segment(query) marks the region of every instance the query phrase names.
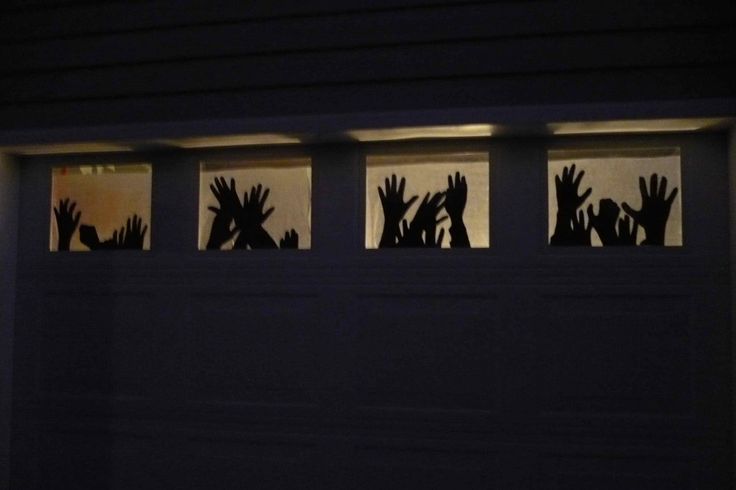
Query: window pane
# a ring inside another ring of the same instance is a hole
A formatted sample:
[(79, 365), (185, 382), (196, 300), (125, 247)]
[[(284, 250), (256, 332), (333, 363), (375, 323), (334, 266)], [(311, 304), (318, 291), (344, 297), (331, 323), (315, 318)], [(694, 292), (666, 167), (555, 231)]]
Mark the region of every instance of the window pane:
[(229, 250), (235, 249), (286, 248), (310, 249), (311, 245), (311, 160), (307, 158), (290, 158), (286, 159), (223, 161), (202, 162), (200, 169), (199, 231), (198, 246), (200, 250), (215, 249)]
[(85, 165), (61, 167), (52, 169), (52, 188), (51, 203), (50, 250), (88, 251), (94, 249), (150, 249), (151, 197), (151, 166), (143, 163), (119, 165)]
[(682, 246), (682, 232), (680, 154), (679, 149), (603, 150), (557, 150), (549, 152), (548, 169), (548, 226), (550, 245), (646, 245)]
[[(366, 211), (365, 246), (370, 249), (389, 247), (422, 247), (437, 246), (441, 240), (442, 248), (457, 247), (489, 247), (489, 161), (487, 153), (454, 153), (448, 154), (414, 155), (373, 155), (367, 157), (366, 180)], [(384, 213), (390, 214), (387, 222)]]

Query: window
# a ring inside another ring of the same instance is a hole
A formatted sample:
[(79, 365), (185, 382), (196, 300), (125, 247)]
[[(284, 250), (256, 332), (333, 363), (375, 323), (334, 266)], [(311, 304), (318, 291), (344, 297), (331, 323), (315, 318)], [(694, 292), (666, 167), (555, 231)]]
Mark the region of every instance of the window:
[(141, 163), (137, 164), (114, 165), (110, 164), (100, 165), (95, 164), (52, 168), (51, 222), (49, 247), (51, 251), (76, 251), (130, 249), (149, 250), (151, 233), (151, 165)]
[(200, 250), (258, 249), (275, 248), (309, 249), (311, 245), (311, 160), (307, 158), (286, 158), (282, 159), (257, 160), (213, 161), (203, 162), (200, 167), (199, 230), (198, 246)]
[(679, 148), (663, 149), (605, 150), (555, 150), (549, 152), (548, 167), (548, 216), (549, 244), (556, 245), (601, 246), (642, 245), (681, 246), (683, 242), (682, 230), (680, 155)]
[(419, 155), (371, 155), (367, 157), (366, 178), (366, 212), (365, 245), (368, 249), (399, 247), (440, 247), (444, 248), (489, 247), (489, 164), (488, 153), (454, 153)]

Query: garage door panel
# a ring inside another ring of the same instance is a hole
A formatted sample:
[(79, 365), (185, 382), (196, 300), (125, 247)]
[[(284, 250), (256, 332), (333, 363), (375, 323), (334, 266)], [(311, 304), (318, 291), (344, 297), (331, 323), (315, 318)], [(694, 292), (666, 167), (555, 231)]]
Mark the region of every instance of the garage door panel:
[(612, 294), (548, 295), (542, 298), (541, 316), (535, 324), (536, 340), (533, 354), (540, 388), (540, 412), (551, 414), (569, 413), (584, 414), (653, 414), (668, 416), (692, 414), (693, 384), (691, 314), (693, 301), (688, 296)]
[(282, 294), (258, 294), (245, 291), (241, 293), (227, 293), (196, 296), (190, 298), (192, 338), (190, 348), (191, 364), (188, 375), (191, 399), (203, 401), (213, 400), (259, 402), (312, 402), (321, 382), (322, 364), (321, 346), (325, 347), (324, 330), (321, 326), (317, 296)]
[(497, 297), (459, 295), (414, 294), (398, 296), (376, 295), (365, 297), (356, 302), (355, 375), (353, 386), (358, 389), (356, 396), (361, 406), (403, 406), (493, 410), (496, 405), (496, 367), (497, 357), (495, 335), (498, 302)]

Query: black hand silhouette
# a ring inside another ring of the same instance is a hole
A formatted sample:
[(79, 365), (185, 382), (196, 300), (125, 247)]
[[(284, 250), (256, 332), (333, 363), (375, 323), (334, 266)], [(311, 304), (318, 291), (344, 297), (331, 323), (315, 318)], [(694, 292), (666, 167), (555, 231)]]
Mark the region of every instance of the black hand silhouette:
[(214, 178), (214, 184), (210, 184), (210, 189), (217, 200), (220, 207), (219, 208), (224, 215), (234, 219), (238, 215), (242, 208), (236, 189), (235, 181), (232, 177), (230, 180), (230, 186), (228, 187), (224, 178), (225, 177)]
[(221, 207), (217, 208), (209, 205), (208, 209), (215, 213), (215, 217), (212, 225), (208, 242), (206, 248), (209, 250), (219, 250), (225, 242), (233, 238), (238, 231), (237, 225), (231, 229), (231, 223), (242, 208), (235, 186), (235, 182), (232, 177), (228, 188), (224, 177), (214, 178), (214, 184), (210, 184), (210, 189)]
[(645, 232), (646, 237), (642, 244), (649, 245), (664, 245), (666, 225), (671, 209), (672, 204), (678, 194), (678, 187), (674, 188), (668, 197), (666, 197), (667, 179), (663, 176), (658, 186), (658, 177), (656, 173), (651, 175), (649, 192), (644, 177), (639, 177), (639, 185), (642, 198), (642, 205), (640, 210), (634, 210), (626, 202), (622, 203), (623, 210), (632, 217), (637, 224), (641, 225)]
[(113, 231), (112, 237), (106, 240), (100, 241), (96, 228), (92, 226), (84, 224), (80, 225), (80, 241), (86, 246), (92, 250), (143, 249), (143, 243), (148, 226), (142, 226), (142, 219), (135, 214), (130, 218), (128, 218), (125, 226)]
[(618, 217), (620, 213), (620, 209), (617, 203), (611, 199), (601, 199), (599, 202), (599, 214), (595, 215), (593, 211), (593, 204), (588, 205), (587, 212), (590, 225), (595, 229), (603, 245), (605, 246), (618, 244), (618, 236), (616, 232), (616, 225)]
[(291, 231), (286, 231), (284, 238), (280, 239), (279, 245), (281, 249), (298, 249), (299, 236), (292, 227)]
[(386, 192), (379, 186), (378, 191), (384, 215), (384, 225), (382, 235), (379, 244), (379, 248), (390, 247), (396, 246), (399, 233), (399, 224), (410, 207), (418, 198), (418, 196), (412, 196), (408, 201), (404, 202), (404, 195), (406, 180), (402, 177), (397, 187), (397, 176), (392, 173), (391, 180), (385, 179)]
[(264, 210), (265, 203), (270, 193), (270, 189), (266, 188), (264, 192), (260, 183), (256, 186), (251, 188), (250, 196), (246, 191), (244, 194), (243, 205), (235, 217), (235, 221), (236, 227), (240, 229), (240, 234), (235, 243), (234, 248), (239, 248), (243, 249), (249, 246), (251, 249), (266, 248), (277, 248), (277, 244), (263, 228), (262, 225), (274, 211), (274, 206), (265, 211)]
[(97, 232), (95, 227), (89, 225), (83, 224), (79, 226), (80, 239), (81, 243), (88, 247), (91, 250), (95, 250), (100, 249), (101, 245)]
[(582, 209), (577, 215), (573, 215), (571, 222), (572, 226), (571, 228), (572, 232), (571, 237), (572, 243), (569, 245), (590, 246), (591, 244), (591, 239), (590, 237), (592, 226), (589, 222), (586, 227), (585, 221), (585, 217)]
[[(562, 178), (556, 174), (555, 179), (557, 206), (556, 224), (555, 230), (550, 240), (550, 245), (581, 245), (580, 241), (583, 237), (580, 231), (580, 224), (583, 220), (576, 215), (576, 211), (584, 202), (593, 190), (589, 188), (582, 194), (578, 194), (580, 184), (584, 174), (583, 170), (575, 177), (575, 164), (570, 167), (563, 167)], [(587, 244), (590, 245), (588, 236)]]
[(209, 206), (208, 209), (216, 214), (213, 221), (208, 241), (206, 247), (209, 250), (219, 250), (225, 242), (233, 238), (238, 231), (237, 227), (231, 228), (232, 216), (226, 213), (220, 208)]
[(451, 242), (450, 240), (451, 247), (457, 248), (462, 247), (470, 247), (469, 239), (463, 219), (463, 213), (466, 205), (468, 188), (465, 177), (456, 172), (454, 183), (451, 175), (448, 176), (448, 189), (446, 190), (444, 207), (451, 221), (450, 232)]
[(569, 167), (563, 167), (562, 178), (556, 175), (555, 178), (556, 194), (558, 207), (558, 214), (563, 213), (565, 217), (572, 218), (575, 214), (576, 210), (580, 207), (591, 193), (593, 189), (589, 188), (582, 194), (578, 196), (579, 187), (585, 172), (581, 171), (575, 178), (575, 163)]
[(424, 246), (431, 247), (441, 246), (441, 242), (444, 235), (444, 230), (441, 230), (439, 237), (436, 234), (437, 225), (448, 219), (447, 215), (437, 220), (437, 215), (442, 211), (444, 193), (440, 192), (436, 193), (430, 198), (431, 193), (428, 192), (425, 196), (409, 226), (404, 225), (404, 230), (400, 237), (398, 245), (402, 247), (420, 247)]
[(637, 245), (637, 235), (639, 226), (637, 222), (633, 220), (633, 229), (631, 226), (631, 221), (628, 215), (618, 220), (618, 236), (617, 245), (626, 246), (633, 246)]
[(126, 223), (124, 236), (122, 227), (120, 234), (118, 248), (143, 250), (144, 239), (149, 225), (142, 226), (142, 219), (135, 214), (134, 214), (132, 218), (128, 218)]
[(57, 241), (57, 250), (62, 251), (68, 251), (70, 247), (70, 243), (73, 235), (79, 223), (81, 216), (81, 211), (74, 212), (76, 205), (76, 201), (69, 204), (70, 198), (64, 200), (60, 200), (58, 208), (56, 207), (53, 208), (56, 220), (58, 240)]

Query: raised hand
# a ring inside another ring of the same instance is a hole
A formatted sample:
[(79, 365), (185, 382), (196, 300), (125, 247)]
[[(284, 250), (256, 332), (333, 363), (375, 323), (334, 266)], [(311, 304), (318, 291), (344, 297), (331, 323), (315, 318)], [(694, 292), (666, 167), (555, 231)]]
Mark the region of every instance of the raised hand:
[(120, 236), (118, 237), (119, 241), (118, 248), (143, 250), (144, 239), (148, 228), (148, 225), (142, 226), (142, 219), (135, 214), (131, 218), (128, 218), (126, 223), (124, 236), (123, 233), (123, 229), (121, 228)]
[(385, 192), (379, 185), (378, 190), (384, 216), (384, 225), (382, 235), (379, 244), (379, 248), (390, 247), (396, 246), (399, 235), (399, 225), (407, 211), (418, 198), (418, 196), (412, 196), (408, 201), (404, 202), (404, 196), (406, 180), (402, 177), (398, 185), (396, 175), (392, 174), (391, 179), (385, 178)]
[(604, 246), (613, 245), (617, 245), (619, 237), (616, 232), (616, 225), (618, 217), (620, 213), (620, 209), (617, 203), (611, 199), (601, 199), (599, 202), (599, 211), (598, 215), (594, 215), (592, 203), (588, 206), (587, 211), (590, 225), (594, 228)]
[(299, 236), (296, 231), (292, 228), (290, 231), (286, 231), (284, 238), (280, 239), (279, 245), (281, 249), (298, 249)]
[(112, 237), (104, 241), (100, 241), (96, 228), (92, 226), (84, 224), (80, 225), (80, 241), (86, 246), (92, 250), (143, 249), (144, 240), (148, 227), (142, 225), (142, 219), (135, 214), (130, 218), (128, 218), (126, 224), (118, 230), (114, 230)]
[(76, 202), (70, 202), (68, 197), (67, 199), (59, 201), (59, 206), (53, 208), (56, 220), (58, 240), (57, 241), (57, 250), (62, 251), (69, 251), (71, 239), (79, 223), (81, 216), (81, 211), (74, 212), (76, 206)]
[(618, 236), (617, 245), (628, 246), (633, 246), (637, 245), (637, 235), (639, 226), (637, 222), (633, 220), (633, 227), (632, 229), (630, 217), (628, 215), (618, 220)]
[(570, 245), (587, 246), (591, 246), (591, 238), (590, 238), (592, 226), (589, 222), (586, 227), (585, 221), (585, 217), (582, 209), (577, 215), (573, 215), (571, 222), (571, 241)]
[[(580, 223), (585, 220), (581, 218), (576, 214), (577, 210), (584, 202), (591, 193), (593, 189), (589, 188), (581, 194), (579, 194), (579, 188), (585, 171), (582, 171), (575, 177), (575, 164), (570, 167), (563, 167), (562, 177), (556, 174), (555, 179), (557, 206), (556, 224), (555, 230), (550, 240), (550, 245), (580, 245), (580, 240), (582, 236), (580, 232)], [(588, 245), (590, 244), (588, 236)], [(573, 229), (577, 226), (577, 230)]]
[(225, 242), (233, 238), (239, 230), (237, 226), (231, 228), (231, 224), (236, 216), (242, 208), (235, 186), (235, 180), (231, 177), (229, 188), (223, 176), (214, 179), (214, 183), (209, 185), (213, 194), (221, 207), (207, 206), (215, 215), (206, 248), (209, 250), (219, 250)]
[(444, 193), (440, 192), (436, 193), (430, 198), (431, 193), (428, 192), (423, 200), (420, 204), (409, 226), (404, 225), (404, 229), (400, 237), (398, 245), (404, 247), (423, 247), (421, 246), (434, 247), (441, 246), (441, 242), (444, 235), (444, 230), (441, 230), (439, 237), (436, 233), (437, 226), (448, 218), (447, 216), (437, 219), (438, 214), (442, 211)]
[(643, 227), (646, 237), (642, 244), (647, 245), (664, 245), (666, 225), (671, 209), (672, 204), (677, 196), (678, 190), (676, 186), (667, 197), (667, 179), (663, 176), (659, 182), (656, 172), (650, 176), (650, 187), (648, 191), (644, 177), (639, 177), (639, 184), (642, 201), (641, 210), (635, 210), (626, 203), (622, 203), (623, 210), (633, 218), (635, 222)]
[(591, 193), (593, 189), (589, 188), (584, 192), (578, 195), (580, 184), (585, 173), (583, 170), (575, 177), (575, 163), (570, 168), (566, 167), (563, 168), (562, 177), (555, 175), (555, 182), (558, 210), (558, 215), (562, 213), (568, 218), (572, 218), (575, 214), (576, 210), (580, 207)]
[(243, 203), (241, 208), (234, 218), (237, 228), (240, 229), (240, 234), (235, 243), (234, 248), (245, 248), (249, 245), (251, 249), (264, 248), (277, 248), (277, 244), (263, 228), (262, 225), (274, 211), (274, 206), (264, 211), (265, 203), (270, 193), (270, 189), (266, 188), (264, 192), (262, 185), (260, 184), (251, 188), (250, 196), (247, 191), (244, 194)]
[(96, 250), (101, 248), (101, 244), (95, 227), (90, 225), (82, 224), (79, 228), (80, 240), (82, 244), (86, 246), (91, 250)]
[(469, 237), (463, 219), (463, 214), (467, 200), (467, 193), (468, 189), (465, 177), (456, 172), (454, 182), (451, 175), (448, 176), (448, 187), (445, 193), (445, 200), (444, 207), (451, 221), (451, 225), (449, 230), (451, 239), (450, 243), (452, 247), (470, 247)]

